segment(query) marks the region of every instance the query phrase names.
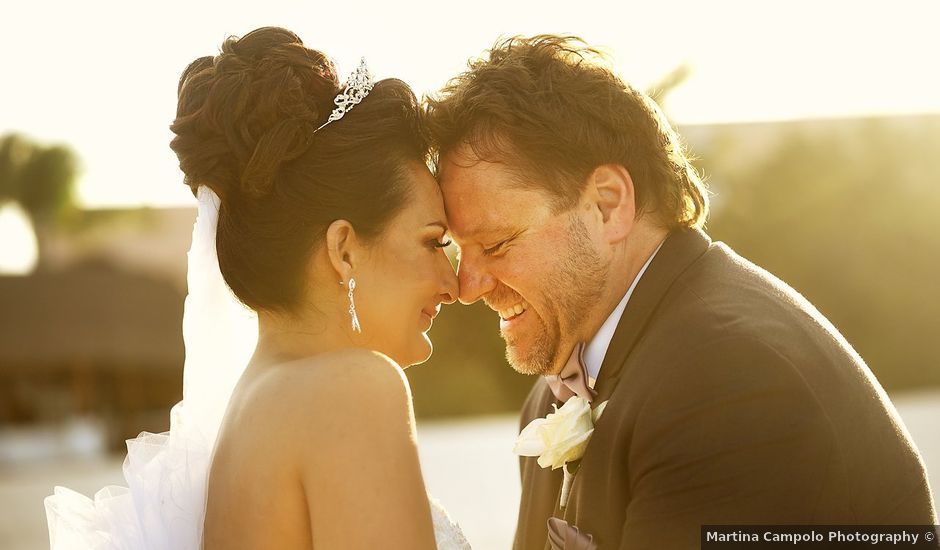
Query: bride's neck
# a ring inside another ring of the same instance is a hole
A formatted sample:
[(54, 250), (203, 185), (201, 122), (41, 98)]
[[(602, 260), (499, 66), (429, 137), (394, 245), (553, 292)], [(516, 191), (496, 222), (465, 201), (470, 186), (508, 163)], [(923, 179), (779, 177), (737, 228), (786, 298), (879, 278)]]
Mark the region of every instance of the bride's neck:
[(287, 362), (339, 349), (351, 347), (353, 343), (343, 324), (331, 321), (321, 314), (315, 319), (259, 312), (259, 327), (258, 342), (251, 360), (251, 364), (260, 366)]

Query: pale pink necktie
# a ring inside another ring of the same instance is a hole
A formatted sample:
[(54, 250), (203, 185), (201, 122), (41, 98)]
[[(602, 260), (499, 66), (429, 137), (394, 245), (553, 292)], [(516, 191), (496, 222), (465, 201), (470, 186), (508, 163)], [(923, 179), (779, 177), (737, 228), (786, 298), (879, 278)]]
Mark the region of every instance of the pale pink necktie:
[(597, 394), (589, 385), (587, 372), (582, 357), (585, 347), (583, 343), (578, 343), (559, 375), (546, 375), (545, 378), (551, 390), (558, 400), (565, 402), (572, 396), (577, 395), (591, 402)]

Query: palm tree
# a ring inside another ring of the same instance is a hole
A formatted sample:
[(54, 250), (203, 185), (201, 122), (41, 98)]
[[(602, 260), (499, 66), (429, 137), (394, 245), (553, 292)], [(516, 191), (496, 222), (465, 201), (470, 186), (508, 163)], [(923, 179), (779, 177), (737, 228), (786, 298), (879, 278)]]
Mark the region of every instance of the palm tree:
[(43, 146), (16, 134), (8, 134), (0, 139), (0, 204), (9, 201), (15, 201), (28, 215), (35, 231), (39, 249), (37, 271), (47, 268), (49, 242), (59, 228), (66, 214), (74, 208), (74, 186), (77, 173), (77, 158), (70, 148), (62, 145)]

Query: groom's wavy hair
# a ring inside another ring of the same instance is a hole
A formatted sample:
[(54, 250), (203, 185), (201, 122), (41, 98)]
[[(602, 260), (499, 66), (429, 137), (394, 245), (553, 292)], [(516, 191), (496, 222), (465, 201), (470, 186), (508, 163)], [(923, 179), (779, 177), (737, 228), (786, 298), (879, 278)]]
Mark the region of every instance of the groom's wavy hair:
[(478, 159), (503, 163), (514, 171), (520, 185), (549, 190), (556, 211), (564, 211), (577, 203), (588, 175), (598, 166), (609, 163), (621, 164), (628, 170), (634, 183), (638, 212), (651, 213), (667, 228), (704, 226), (708, 211), (707, 188), (693, 167), (679, 138), (654, 101), (627, 85), (613, 73), (604, 55), (575, 36), (540, 35), (532, 37), (514, 37), (498, 41), (485, 57), (469, 62), (469, 69), (451, 80), (437, 95), (426, 98), (426, 119), (433, 155), (439, 160), (465, 143)]
[(379, 81), (365, 99), (341, 119), (314, 133), (333, 111), (335, 95), (343, 89), (333, 62), (323, 53), (306, 47), (298, 36), (283, 28), (265, 27), (224, 41), (219, 55), (198, 58), (185, 69), (179, 81), (177, 116), (170, 129), (177, 135), (171, 142), (186, 180), (195, 194), (198, 185), (208, 185), (221, 199), (216, 246), (223, 279), (243, 303), (256, 310), (295, 311), (306, 285), (305, 266), (313, 250), (321, 243), (328, 225), (338, 219), (348, 220), (364, 240), (377, 236), (409, 198), (405, 167), (411, 162), (427, 162), (429, 148), (421, 124), (421, 108), (408, 85), (395, 79)]

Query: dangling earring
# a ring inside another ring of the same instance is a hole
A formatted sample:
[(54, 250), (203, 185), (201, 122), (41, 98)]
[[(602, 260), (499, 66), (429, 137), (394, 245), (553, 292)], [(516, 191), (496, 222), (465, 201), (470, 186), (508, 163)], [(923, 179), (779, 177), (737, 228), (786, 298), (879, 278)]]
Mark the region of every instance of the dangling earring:
[[(356, 282), (354, 278), (350, 278), (348, 286), (349, 312), (351, 319), (351, 327), (354, 332), (361, 333), (361, 328), (355, 307), (354, 298), (354, 291), (356, 287)], [(341, 280), (340, 285), (344, 284)]]

